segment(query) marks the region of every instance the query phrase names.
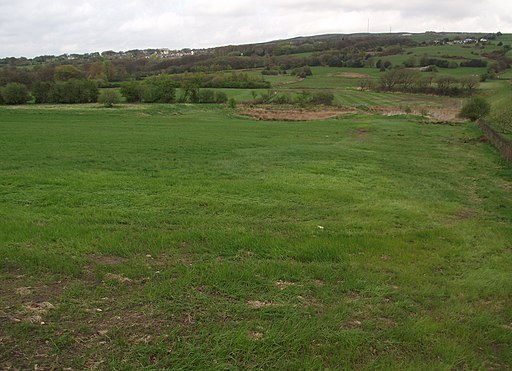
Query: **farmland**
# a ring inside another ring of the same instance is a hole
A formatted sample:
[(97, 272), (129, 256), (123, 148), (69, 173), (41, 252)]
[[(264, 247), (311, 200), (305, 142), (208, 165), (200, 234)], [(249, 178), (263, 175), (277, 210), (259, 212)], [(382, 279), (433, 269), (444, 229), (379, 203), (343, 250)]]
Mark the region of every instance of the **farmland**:
[(50, 367), (139, 369), (144, 368), (309, 368), (507, 368), (511, 363), (510, 263), (512, 171), (489, 144), (481, 142), (479, 129), (472, 124), (428, 125), (412, 116), (347, 115), (323, 121), (299, 122), (258, 122), (220, 106), (162, 105), (127, 105), (112, 109), (82, 105), (2, 108), (0, 112), (2, 155), (0, 165), (0, 258), (2, 262), (0, 306), (0, 365), (19, 368)]
[[(352, 46), (372, 42), (370, 36), (349, 38), (333, 35), (313, 37), (306, 45), (319, 51), (304, 51), (304, 45), (283, 42), (215, 48), (210, 55), (190, 56), (181, 61), (149, 59), (80, 61), (71, 64), (39, 66), (22, 59), (19, 66), (0, 67), (0, 85), (19, 84), (17, 79), (42, 78), (50, 71), (50, 80), (26, 85), (26, 99), (15, 105), (4, 99), (0, 112), (0, 369), (287, 369), (510, 369), (512, 365), (512, 192), (512, 168), (486, 139), (478, 125), (458, 117), (460, 109), (472, 95), (486, 98), (493, 110), (506, 108), (511, 98), (511, 69), (499, 65), (511, 53), (497, 42), (511, 42), (510, 34), (482, 46), (426, 44), (439, 36), (462, 37), (458, 34), (411, 34), (410, 42), (391, 35), (377, 36), (380, 41), (399, 40), (399, 53), (388, 53), (394, 45), (373, 46), (366, 55)], [(59, 104), (59, 94), (89, 86), (91, 95), (109, 91), (121, 97), (109, 109), (98, 103)], [(401, 63), (426, 56), (460, 62), (479, 58), (490, 67), (437, 68), (423, 72), (420, 65), (405, 68)], [(417, 83), (430, 79), (431, 90), (384, 89), (379, 82), (392, 71), (413, 72)], [(225, 99), (217, 104), (202, 103), (198, 94), (207, 90)], [(439, 95), (435, 87), (443, 78), (461, 86)], [(510, 139), (512, 129), (488, 116), (488, 122)], [(466, 91), (460, 80), (469, 77), (483, 80)], [(333, 99), (325, 104), (313, 102), (314, 94)], [(120, 78), (124, 66), (132, 66), (131, 75)], [(377, 69), (377, 59), (394, 65)], [(283, 48), (297, 51), (289, 55), (279, 54)], [(307, 67), (311, 73), (302, 77), (299, 70)], [(125, 94), (129, 85), (136, 96)], [(300, 65), (318, 59), (317, 65)], [(67, 73), (74, 78), (58, 80)]]

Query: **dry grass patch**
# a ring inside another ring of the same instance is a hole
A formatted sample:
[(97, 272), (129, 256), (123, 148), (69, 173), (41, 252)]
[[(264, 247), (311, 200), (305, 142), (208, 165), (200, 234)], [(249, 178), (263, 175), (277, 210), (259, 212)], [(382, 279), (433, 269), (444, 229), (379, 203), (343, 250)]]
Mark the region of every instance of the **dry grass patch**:
[(244, 107), (240, 110), (240, 114), (254, 118), (258, 120), (271, 121), (308, 121), (323, 120), (337, 117), (349, 113), (353, 113), (356, 111), (350, 108), (342, 109), (330, 109), (312, 110), (293, 108), (291, 108), (257, 107)]
[(341, 77), (354, 78), (370, 78), (371, 76), (367, 74), (358, 73), (352, 72), (341, 72), (339, 73), (329, 74), (329, 76)]

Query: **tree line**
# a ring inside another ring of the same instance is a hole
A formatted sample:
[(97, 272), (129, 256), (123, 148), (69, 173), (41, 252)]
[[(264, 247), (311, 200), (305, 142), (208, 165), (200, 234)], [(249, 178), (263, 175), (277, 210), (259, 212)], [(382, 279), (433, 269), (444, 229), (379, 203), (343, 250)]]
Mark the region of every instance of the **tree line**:
[(393, 68), (383, 73), (378, 80), (362, 79), (360, 85), (361, 90), (396, 91), (405, 92), (454, 96), (471, 95), (479, 85), (480, 81), (480, 76), (466, 76), (458, 78), (446, 75), (435, 76), (431, 75), (422, 75), (422, 73), (416, 70), (404, 68)]

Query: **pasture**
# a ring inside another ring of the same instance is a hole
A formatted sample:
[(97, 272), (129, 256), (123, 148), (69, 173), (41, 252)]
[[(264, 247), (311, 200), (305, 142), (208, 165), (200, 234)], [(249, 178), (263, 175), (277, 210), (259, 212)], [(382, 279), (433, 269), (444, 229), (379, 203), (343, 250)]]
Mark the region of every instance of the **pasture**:
[(148, 369), (508, 369), (512, 363), (512, 314), (511, 309), (512, 171), (473, 124), (431, 125), (411, 116), (347, 115), (323, 121), (301, 122), (258, 122), (218, 105), (125, 105), (110, 110), (93, 105), (0, 108), (0, 364), (1, 368)]

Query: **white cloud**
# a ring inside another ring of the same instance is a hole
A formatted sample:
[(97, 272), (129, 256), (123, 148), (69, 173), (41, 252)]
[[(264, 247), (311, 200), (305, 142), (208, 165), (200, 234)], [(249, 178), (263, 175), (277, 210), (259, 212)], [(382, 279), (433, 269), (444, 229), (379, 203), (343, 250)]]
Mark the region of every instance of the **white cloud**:
[(465, 0), (438, 1), (434, 0), (411, 0), (394, 4), (388, 1), (370, 0), (349, 1), (343, 0), (261, 0), (257, 2), (245, 0), (191, 0), (187, 1), (165, 0), (112, 0), (107, 2), (100, 0), (85, 0), (78, 3), (72, 0), (56, 0), (51, 2), (39, 0), (22, 0), (12, 1), (0, 0), (0, 56), (32, 56), (46, 54), (60, 54), (64, 52), (85, 52), (154, 47), (182, 48), (187, 47), (203, 47), (254, 42), (304, 35), (324, 33), (349, 33), (366, 31), (367, 20), (371, 19), (371, 32), (387, 32), (391, 26), (395, 31), (423, 32), (427, 30), (501, 32), (511, 32), (512, 6), (507, 2), (499, 0), (485, 0), (469, 2)]

